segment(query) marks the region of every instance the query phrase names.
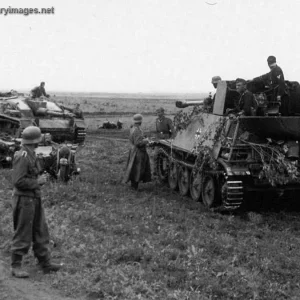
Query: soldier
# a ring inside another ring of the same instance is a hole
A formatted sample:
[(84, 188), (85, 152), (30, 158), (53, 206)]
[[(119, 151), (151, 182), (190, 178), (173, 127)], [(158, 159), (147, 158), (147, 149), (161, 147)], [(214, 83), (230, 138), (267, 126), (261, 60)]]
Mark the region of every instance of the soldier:
[(158, 118), (156, 120), (156, 129), (157, 137), (161, 139), (168, 139), (173, 137), (174, 133), (174, 129), (172, 120), (169, 118), (165, 117), (164, 112), (164, 108), (160, 107), (162, 108), (157, 109), (156, 113), (157, 113)]
[(41, 82), (40, 85), (41, 86), (38, 86), (31, 90), (32, 98), (41, 98), (39, 97), (44, 96), (48, 98), (51, 96), (47, 94), (45, 90), (45, 82)]
[(129, 138), (131, 145), (127, 162), (126, 169), (123, 181), (125, 183), (131, 181), (131, 187), (135, 190), (137, 190), (140, 181), (147, 182), (151, 182), (151, 175), (150, 162), (148, 154), (146, 150), (146, 146), (149, 142), (148, 138), (144, 138), (143, 133), (140, 127), (142, 123), (142, 114), (136, 114), (133, 118), (134, 123), (130, 130), (130, 134)]
[(80, 104), (77, 103), (74, 109), (73, 108), (73, 112), (77, 118), (83, 119), (83, 113), (81, 109), (80, 108)]
[(222, 80), (220, 76), (214, 76), (213, 78), (212, 76), (212, 81), (211, 82), (216, 90), (218, 83), (218, 82)]
[(237, 110), (239, 114), (240, 115), (251, 116), (256, 115), (256, 110), (258, 105), (254, 96), (251, 92), (247, 90), (246, 85), (246, 80), (239, 78), (237, 79), (236, 80), (236, 89), (237, 91), (240, 95), (239, 101), (237, 106)]
[(44, 273), (48, 273), (52, 271), (58, 271), (61, 266), (50, 262), (49, 243), (49, 234), (41, 199), (41, 185), (45, 184), (47, 180), (47, 175), (39, 175), (39, 168), (34, 150), (38, 145), (41, 140), (41, 132), (38, 127), (30, 126), (24, 129), (22, 136), (22, 146), (20, 151), (16, 152), (13, 161), (13, 167), (12, 180), (14, 188), (13, 193), (13, 215), (14, 235), (12, 241), (12, 260), (11, 264), (12, 275), (18, 278), (24, 278), (29, 277), (28, 273), (21, 268), (23, 256), (27, 254), (32, 243), (33, 245), (33, 252), (38, 261), (40, 266)]
[(280, 110), (281, 114), (286, 116), (289, 115), (289, 96), (287, 92), (287, 88), (285, 84), (284, 75), (282, 69), (277, 65), (276, 61), (276, 57), (272, 56), (267, 57), (267, 62), (270, 69), (270, 72), (266, 74), (260, 76), (253, 79), (253, 81), (261, 81), (268, 82), (274, 90), (278, 87), (276, 94), (274, 96), (278, 102), (282, 103), (281, 104)]
[[(205, 111), (211, 113), (213, 110), (213, 108), (215, 100), (216, 92), (213, 97), (211, 93), (210, 92), (209, 97), (208, 97), (204, 99), (204, 107)], [(217, 89), (218, 82), (222, 80), (220, 76), (213, 76), (212, 79), (211, 83), (212, 83), (215, 89)]]

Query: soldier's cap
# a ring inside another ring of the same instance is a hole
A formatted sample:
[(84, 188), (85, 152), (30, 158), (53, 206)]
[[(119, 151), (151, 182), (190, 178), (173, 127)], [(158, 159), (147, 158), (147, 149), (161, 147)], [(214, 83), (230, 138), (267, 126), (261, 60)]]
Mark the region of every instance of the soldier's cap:
[(161, 112), (164, 113), (164, 111), (165, 111), (163, 107), (161, 107), (157, 109), (156, 112), (157, 113)]
[(42, 139), (41, 131), (39, 127), (33, 126), (29, 126), (25, 128), (22, 133), (22, 139), (21, 143), (24, 145), (29, 144), (35, 144), (39, 143)]
[(246, 80), (241, 78), (237, 78), (236, 81), (236, 83), (241, 83), (246, 84)]
[(214, 84), (215, 84), (222, 80), (220, 76), (215, 76), (211, 78), (213, 79), (212, 80), (211, 83)]
[(45, 84), (45, 82), (41, 82), (40, 85)]
[(133, 120), (134, 124), (139, 123), (141, 123), (143, 118), (141, 114), (136, 114), (133, 116)]
[(274, 56), (269, 56), (267, 59), (268, 64), (271, 64), (276, 63), (276, 57)]

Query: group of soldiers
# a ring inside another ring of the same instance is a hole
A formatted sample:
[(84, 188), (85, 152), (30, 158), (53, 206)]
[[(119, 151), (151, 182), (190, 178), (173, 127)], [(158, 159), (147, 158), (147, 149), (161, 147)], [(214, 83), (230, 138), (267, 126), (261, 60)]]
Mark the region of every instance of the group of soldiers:
[[(20, 151), (16, 152), (13, 162), (13, 171), (12, 178), (14, 187), (13, 196), (13, 214), (14, 234), (12, 242), (12, 254), (11, 259), (12, 275), (19, 278), (24, 278), (30, 275), (22, 269), (22, 257), (26, 255), (32, 243), (34, 255), (37, 259), (42, 270), (46, 273), (59, 270), (61, 265), (52, 263), (50, 259), (49, 246), (49, 233), (41, 200), (41, 187), (47, 180), (47, 176), (40, 173), (38, 162), (34, 151), (41, 139), (41, 130), (37, 127), (29, 126), (23, 131), (22, 138), (22, 147)], [(145, 137), (141, 128), (143, 118), (141, 114), (136, 114), (133, 118), (133, 125), (130, 129), (129, 140), (131, 144), (124, 177), (123, 182), (131, 182), (131, 185), (134, 190), (138, 189), (139, 182), (147, 182), (151, 181), (151, 175), (150, 160), (146, 148), (151, 142), (149, 138)], [(273, 87), (278, 86), (278, 91), (276, 97), (278, 101), (282, 103), (282, 115), (286, 114), (286, 91), (283, 72), (277, 64), (275, 56), (269, 56), (267, 60), (270, 72), (252, 80), (264, 80), (268, 79)], [(252, 116), (257, 107), (256, 101), (252, 93), (247, 90), (246, 81), (239, 77), (236, 81), (236, 90), (240, 95), (238, 105), (234, 109), (236, 113), (248, 116)], [(157, 139), (168, 139), (174, 137), (173, 121), (164, 115), (164, 108), (157, 109), (157, 118), (155, 122)], [(40, 86), (32, 90), (32, 98), (38, 98), (42, 96), (49, 97), (44, 88), (45, 84), (43, 81)], [(216, 89), (221, 77), (215, 76), (212, 80), (212, 84)], [(214, 95), (212, 101), (216, 100)]]
[[(143, 121), (142, 115), (138, 114), (133, 117), (133, 125), (130, 130), (130, 135), (129, 139), (131, 144), (124, 178), (123, 182), (131, 182), (132, 188), (136, 190), (138, 187), (139, 182), (149, 182), (151, 179), (151, 174), (150, 161), (145, 147), (152, 142), (147, 138), (145, 138), (141, 129), (142, 119)], [(254, 82), (257, 81), (269, 82), (270, 88), (276, 90), (276, 100), (280, 105), (280, 113), (284, 116), (288, 116), (288, 101), (289, 101), (285, 84), (283, 70), (277, 65), (275, 56), (268, 56), (267, 61), (270, 71), (268, 73), (253, 79)], [(235, 87), (240, 96), (237, 103), (232, 107), (226, 109), (225, 113), (228, 114), (233, 113), (239, 115), (252, 116), (256, 115), (258, 104), (252, 92), (247, 89), (247, 83), (245, 79), (237, 78), (235, 83)], [(172, 120), (164, 116), (164, 108), (157, 109), (156, 130), (156, 136), (160, 139), (168, 139), (174, 137), (174, 129)], [(207, 98), (204, 104), (212, 110), (216, 95), (216, 93), (213, 97)], [(220, 76), (214, 76), (211, 81), (215, 89), (217, 88), (219, 82), (222, 80)]]
[[(274, 100), (278, 102), (279, 106), (279, 111), (282, 116), (287, 116), (290, 114), (289, 109), (289, 98), (283, 72), (281, 68), (277, 64), (275, 56), (270, 56), (267, 58), (267, 62), (270, 69), (270, 72), (255, 78), (251, 81), (256, 82), (260, 81), (269, 83), (271, 89), (277, 92)], [(236, 78), (236, 90), (240, 95), (238, 102), (235, 107), (227, 110), (226, 113), (236, 113), (239, 115), (251, 116), (255, 115), (258, 105), (256, 100), (252, 92), (247, 89), (247, 84), (246, 80), (241, 78)], [(214, 76), (212, 79), (212, 83), (215, 89), (217, 88), (218, 82), (222, 80), (220, 76)], [(215, 100), (215, 94), (214, 97), (206, 100), (205, 105), (212, 108), (213, 104)]]

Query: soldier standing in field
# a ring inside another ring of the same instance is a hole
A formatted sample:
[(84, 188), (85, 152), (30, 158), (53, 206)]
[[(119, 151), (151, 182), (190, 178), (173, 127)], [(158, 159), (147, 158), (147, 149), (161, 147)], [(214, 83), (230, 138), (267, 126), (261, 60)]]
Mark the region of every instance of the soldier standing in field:
[(290, 114), (289, 107), (289, 97), (286, 86), (283, 72), (281, 68), (277, 65), (276, 58), (275, 56), (270, 56), (267, 58), (267, 62), (270, 69), (270, 72), (266, 74), (260, 76), (253, 79), (253, 81), (263, 81), (268, 83), (274, 91), (274, 100), (277, 100), (281, 105), (279, 110), (282, 115), (287, 116)]
[(34, 149), (36, 148), (41, 140), (41, 132), (38, 127), (30, 126), (24, 129), (22, 136), (22, 146), (20, 151), (16, 152), (13, 161), (13, 168), (12, 179), (14, 188), (13, 193), (13, 219), (14, 235), (12, 241), (12, 248), (11, 265), (12, 275), (18, 278), (24, 278), (29, 277), (28, 273), (22, 269), (22, 257), (27, 254), (32, 244), (34, 254), (37, 259), (40, 266), (44, 273), (48, 273), (52, 271), (58, 271), (61, 266), (50, 262), (49, 241), (49, 234), (44, 211), (41, 200), (41, 185), (45, 184), (47, 180), (47, 175), (39, 175), (40, 172), (39, 167)]
[(41, 98), (39, 97), (44, 96), (48, 98), (51, 96), (47, 94), (45, 90), (45, 82), (41, 82), (40, 85), (41, 86), (38, 86), (31, 90), (32, 98)]
[(149, 142), (148, 138), (144, 138), (143, 132), (140, 127), (142, 123), (142, 114), (136, 114), (133, 118), (134, 125), (130, 129), (130, 133), (129, 140), (131, 145), (127, 162), (126, 169), (123, 181), (125, 183), (131, 181), (131, 186), (134, 190), (138, 189), (139, 182), (151, 182), (151, 175), (150, 162), (146, 147)]
[(160, 107), (162, 108), (157, 109), (156, 113), (157, 113), (158, 118), (156, 120), (156, 128), (157, 138), (162, 139), (168, 139), (173, 137), (174, 133), (174, 129), (172, 120), (169, 118), (165, 117), (164, 112), (164, 108)]

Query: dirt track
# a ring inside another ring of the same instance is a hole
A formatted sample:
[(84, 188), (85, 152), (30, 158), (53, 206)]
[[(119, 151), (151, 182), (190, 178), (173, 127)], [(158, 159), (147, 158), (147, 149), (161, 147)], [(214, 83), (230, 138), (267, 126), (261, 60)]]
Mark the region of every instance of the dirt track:
[[(17, 279), (11, 276), (10, 273), (8, 263), (6, 263), (7, 259), (3, 257), (0, 252), (0, 299), (3, 300), (75, 300), (74, 298), (68, 298), (60, 296), (57, 291), (50, 288), (44, 284), (40, 282), (34, 282), (29, 279)], [(85, 298), (76, 298), (76, 300), (84, 299)]]

